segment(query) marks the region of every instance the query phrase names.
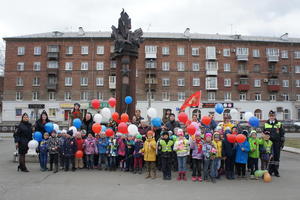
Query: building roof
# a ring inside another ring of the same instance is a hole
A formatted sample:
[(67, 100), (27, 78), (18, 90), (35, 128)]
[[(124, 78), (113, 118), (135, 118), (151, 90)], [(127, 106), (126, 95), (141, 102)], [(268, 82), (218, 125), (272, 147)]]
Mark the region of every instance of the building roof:
[[(261, 42), (265, 42), (288, 43), (300, 43), (300, 38), (288, 38), (287, 33), (280, 37), (255, 36), (234, 35), (214, 34), (189, 33), (189, 37), (192, 40), (212, 40), (235, 41), (240, 41)], [(53, 39), (55, 38), (59, 39), (68, 38), (111, 38), (111, 32), (84, 32), (84, 34), (80, 34), (79, 32), (64, 32), (54, 31), (52, 32), (43, 33), (24, 35), (20, 36), (8, 37), (2, 38), (5, 40), (11, 40), (34, 39)], [(153, 39), (189, 39), (182, 33), (160, 32), (145, 32), (143, 36), (144, 38)]]

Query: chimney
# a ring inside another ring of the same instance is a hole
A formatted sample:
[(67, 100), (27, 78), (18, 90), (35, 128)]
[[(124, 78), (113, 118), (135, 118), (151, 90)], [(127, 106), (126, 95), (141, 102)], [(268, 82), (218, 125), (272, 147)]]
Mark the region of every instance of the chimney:
[(78, 35), (82, 35), (81, 36), (85, 35), (85, 33), (82, 27), (79, 27), (78, 30)]

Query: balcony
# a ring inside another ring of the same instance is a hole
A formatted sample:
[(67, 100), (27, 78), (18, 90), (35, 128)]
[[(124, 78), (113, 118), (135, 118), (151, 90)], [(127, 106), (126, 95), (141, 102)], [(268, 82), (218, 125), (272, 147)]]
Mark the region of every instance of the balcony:
[(47, 68), (46, 70), (49, 76), (50, 75), (57, 75), (58, 73), (58, 68)]
[(249, 71), (247, 70), (238, 70), (238, 75), (241, 76), (248, 76), (249, 75)]
[(236, 56), (237, 60), (238, 61), (248, 61), (248, 55), (238, 55)]
[(48, 60), (58, 60), (59, 58), (59, 53), (57, 52), (48, 52), (47, 56), (48, 58)]
[(158, 82), (156, 78), (146, 78), (145, 80), (145, 84), (151, 84), (155, 85), (159, 83)]
[(238, 90), (241, 91), (248, 91), (250, 89), (250, 85), (248, 84), (239, 84), (238, 86)]
[(53, 90), (51, 91), (56, 90), (57, 90), (57, 84), (55, 83), (47, 83), (47, 89), (49, 90)]
[(206, 75), (218, 75), (218, 70), (206, 70)]
[(278, 72), (270, 71), (268, 73), (268, 78), (278, 78), (279, 74)]
[(145, 53), (145, 59), (156, 59), (157, 57), (157, 53), (155, 52), (156, 53), (152, 52), (154, 53)]
[(278, 92), (280, 89), (280, 85), (268, 85), (268, 91), (271, 92)]
[(59, 51), (59, 45), (49, 45), (47, 51), (49, 53), (58, 53)]
[(116, 76), (109, 76), (109, 89), (116, 89)]
[(267, 58), (268, 62), (278, 62), (279, 60), (279, 55), (268, 55)]

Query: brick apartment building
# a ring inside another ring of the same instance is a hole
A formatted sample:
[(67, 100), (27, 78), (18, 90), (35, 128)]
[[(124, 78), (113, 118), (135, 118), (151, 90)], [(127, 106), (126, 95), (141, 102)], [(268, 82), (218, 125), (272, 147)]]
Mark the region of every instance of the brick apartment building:
[[(201, 114), (206, 115), (214, 110), (214, 104), (218, 102), (224, 103), (227, 112), (233, 107), (239, 111), (242, 119), (245, 111), (250, 111), (263, 120), (267, 119), (269, 110), (277, 111), (279, 120), (300, 120), (300, 38), (288, 38), (287, 34), (279, 38), (273, 37), (264, 37), (233, 35), (205, 34), (159, 33), (144, 33), (145, 42), (141, 45), (137, 65), (137, 108), (141, 109), (144, 117), (148, 106), (147, 98), (151, 96), (151, 106), (157, 109), (162, 117), (164, 110), (169, 108), (176, 114), (185, 99), (195, 92), (202, 90), (202, 103)], [(84, 32), (81, 28), (78, 32), (54, 32), (3, 38), (6, 42), (6, 59), (3, 102), (3, 121), (18, 121), (23, 112), (28, 112), (32, 119), (44, 109), (49, 112), (51, 120), (65, 122), (74, 102), (80, 102), (84, 111), (90, 110), (89, 100), (97, 98), (103, 101), (102, 106), (107, 106), (107, 100), (115, 94), (116, 79), (115, 74), (116, 62), (110, 58), (113, 51), (113, 45), (110, 32)], [(198, 108), (192, 108), (185, 111), (190, 114)]]

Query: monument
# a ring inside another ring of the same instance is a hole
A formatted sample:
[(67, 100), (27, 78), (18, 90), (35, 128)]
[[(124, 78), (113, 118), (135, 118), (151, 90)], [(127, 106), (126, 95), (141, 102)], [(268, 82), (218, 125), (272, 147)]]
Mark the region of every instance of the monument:
[[(120, 15), (121, 15), (118, 21), (118, 28), (112, 25), (112, 37), (114, 41), (114, 49), (113, 58), (116, 59), (117, 66), (116, 67), (116, 97), (117, 101), (116, 110), (119, 114), (125, 113), (126, 112), (129, 116), (131, 120), (135, 113), (136, 103), (136, 60), (138, 57), (138, 50), (143, 40), (142, 38), (143, 32), (141, 28), (138, 29), (133, 32), (131, 30), (131, 20), (128, 15), (123, 9)], [(133, 102), (131, 104), (127, 105), (124, 100), (126, 96), (130, 96), (133, 98)]]

